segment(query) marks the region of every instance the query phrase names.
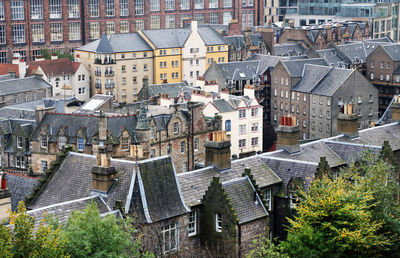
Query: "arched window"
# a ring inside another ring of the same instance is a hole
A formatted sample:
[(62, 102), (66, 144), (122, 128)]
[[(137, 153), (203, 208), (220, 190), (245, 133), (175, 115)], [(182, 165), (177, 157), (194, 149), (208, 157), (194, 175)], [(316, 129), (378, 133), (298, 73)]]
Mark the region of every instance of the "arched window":
[(231, 131), (231, 120), (226, 120), (225, 123), (225, 130), (227, 131)]
[(56, 78), (55, 83), (56, 83), (56, 87), (60, 87), (59, 86), (60, 79), (58, 78)]

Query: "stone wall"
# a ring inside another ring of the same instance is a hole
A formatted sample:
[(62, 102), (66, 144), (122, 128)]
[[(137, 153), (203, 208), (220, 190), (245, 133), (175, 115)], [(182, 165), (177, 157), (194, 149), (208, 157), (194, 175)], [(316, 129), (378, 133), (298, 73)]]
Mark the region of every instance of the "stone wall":
[(262, 218), (251, 222), (240, 225), (240, 256), (243, 257), (250, 251), (254, 240), (256, 240), (256, 239), (264, 236), (268, 236), (268, 219), (266, 218)]

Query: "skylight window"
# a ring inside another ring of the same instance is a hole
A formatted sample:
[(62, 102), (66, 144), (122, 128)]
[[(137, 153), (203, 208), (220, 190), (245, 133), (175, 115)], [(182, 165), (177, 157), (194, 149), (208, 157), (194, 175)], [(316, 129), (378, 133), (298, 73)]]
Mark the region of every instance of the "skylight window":
[(244, 73), (239, 73), (239, 76), (242, 78), (246, 77)]

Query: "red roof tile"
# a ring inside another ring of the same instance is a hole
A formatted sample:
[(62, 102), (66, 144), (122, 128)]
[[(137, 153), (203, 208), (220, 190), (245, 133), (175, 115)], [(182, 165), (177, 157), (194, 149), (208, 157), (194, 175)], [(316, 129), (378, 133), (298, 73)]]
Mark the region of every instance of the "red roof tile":
[(40, 67), (47, 76), (51, 76), (69, 74), (74, 74), (78, 68), (80, 64), (80, 63), (71, 61), (67, 58), (58, 58), (60, 59), (49, 60), (39, 61), (30, 63), (29, 67), (27, 71), (27, 75), (31, 75), (36, 74), (37, 69)]

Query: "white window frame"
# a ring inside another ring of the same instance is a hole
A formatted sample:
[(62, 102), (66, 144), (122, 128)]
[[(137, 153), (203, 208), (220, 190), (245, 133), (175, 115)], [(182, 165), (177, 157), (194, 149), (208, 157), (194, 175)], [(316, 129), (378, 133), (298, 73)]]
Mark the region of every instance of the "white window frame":
[(215, 228), (216, 232), (222, 232), (222, 215), (219, 213), (215, 213)]
[(12, 0), (11, 2), (10, 0), (11, 14), (11, 19), (14, 20), (24, 20), (25, 15), (24, 10), (24, 1), (22, 0)]
[(31, 34), (32, 36), (32, 42), (35, 43), (43, 43), (45, 42), (44, 35), (44, 24), (42, 23), (35, 23), (37, 24), (32, 24)]
[[(160, 0), (149, 0), (150, 13), (151, 12), (159, 12), (160, 10)], [(182, 3), (182, 0), (181, 1)]]
[(80, 8), (79, 1), (77, 0), (68, 0), (68, 17), (71, 18), (79, 18), (80, 16)]
[(272, 189), (267, 189), (265, 193), (266, 202), (268, 211), (271, 211), (272, 209)]
[(77, 150), (80, 151), (84, 151), (85, 144), (84, 141), (84, 137), (77, 137)]
[(188, 236), (188, 237), (195, 236), (197, 233), (197, 210), (194, 210), (189, 213)]
[(59, 42), (63, 41), (63, 28), (62, 23), (50, 23), (50, 38), (51, 42)]
[(58, 139), (58, 145), (59, 149), (62, 149), (65, 144), (66, 144), (67, 140), (65, 136), (59, 136)]
[[(129, 16), (129, 1), (127, 0), (120, 0), (119, 3), (120, 12), (120, 16)], [(136, 2), (138, 1), (135, 1), (135, 13), (136, 11)]]
[(32, 20), (41, 19), (43, 19), (43, 0), (31, 0), (30, 3), (30, 16)]
[(180, 152), (181, 154), (185, 153), (186, 148), (186, 144), (185, 141), (181, 141), (180, 144)]
[(121, 137), (121, 150), (124, 151), (129, 151), (129, 137)]
[(173, 222), (171, 223), (161, 227), (162, 247), (163, 254), (168, 252), (178, 250), (179, 234), (179, 226), (178, 222)]
[(99, 17), (99, 0), (88, 0), (90, 1), (89, 4), (90, 17)]
[(61, 0), (49, 0), (49, 11), (50, 19), (60, 19), (62, 16), (62, 9)]
[(69, 34), (69, 40), (72, 41), (77, 41), (81, 40), (81, 29), (80, 22), (70, 22), (69, 24), (68, 22)]
[[(135, 15), (144, 15), (144, 0), (135, 0)], [(128, 0), (124, 0), (126, 1)]]
[(22, 44), (26, 43), (25, 30), (25, 24), (13, 24), (12, 26), (11, 24), (12, 30), (12, 35), (13, 43), (16, 44)]
[(17, 148), (23, 148), (23, 138), (19, 136), (17, 136)]
[(115, 0), (105, 0), (105, 15), (109, 17), (111, 16), (115, 16)]
[(48, 148), (48, 136), (46, 135), (41, 135), (40, 139), (41, 143), (41, 148)]
[(48, 164), (47, 160), (42, 160), (41, 163), (41, 172), (44, 173), (46, 172), (48, 165)]
[(165, 8), (164, 6), (165, 11), (170, 11), (175, 10), (175, 0), (164, 0), (165, 2)]

